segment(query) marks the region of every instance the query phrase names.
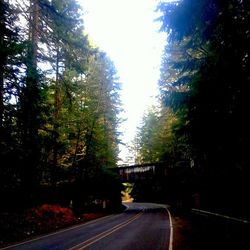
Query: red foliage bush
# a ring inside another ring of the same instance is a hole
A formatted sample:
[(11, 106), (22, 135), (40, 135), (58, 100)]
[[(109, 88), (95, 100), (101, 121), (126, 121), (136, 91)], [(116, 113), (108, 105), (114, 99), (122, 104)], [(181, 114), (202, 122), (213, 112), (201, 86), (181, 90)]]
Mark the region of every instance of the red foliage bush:
[(27, 239), (32, 236), (46, 233), (51, 232), (58, 229), (75, 224), (89, 221), (107, 215), (104, 213), (86, 213), (82, 214), (79, 218), (75, 217), (71, 209), (63, 207), (56, 205), (45, 204), (38, 207), (30, 209), (22, 213), (0, 213), (0, 246), (6, 243)]
[(58, 205), (53, 205), (45, 204), (41, 206), (40, 207), (31, 209), (31, 211), (36, 217), (40, 217), (44, 219), (59, 220), (59, 221), (61, 220), (69, 222), (73, 219), (73, 211), (72, 213), (71, 209), (62, 207)]
[(45, 204), (36, 208), (32, 208), (27, 212), (26, 219), (28, 223), (32, 224), (34, 229), (44, 232), (49, 230), (59, 228), (59, 227), (73, 223), (75, 220), (75, 218), (71, 209), (62, 207), (58, 205), (55, 205)]
[(83, 216), (83, 220), (87, 221), (99, 218), (105, 215), (101, 213), (84, 213)]

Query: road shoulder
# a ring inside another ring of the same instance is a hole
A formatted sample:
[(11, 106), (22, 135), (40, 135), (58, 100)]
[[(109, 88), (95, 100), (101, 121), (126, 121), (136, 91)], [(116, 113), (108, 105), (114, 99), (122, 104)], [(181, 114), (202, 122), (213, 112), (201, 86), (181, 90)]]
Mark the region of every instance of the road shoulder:
[(249, 224), (246, 224), (235, 221), (226, 220), (211, 216), (204, 216), (190, 212), (183, 212), (175, 211), (170, 209), (172, 217), (173, 225), (173, 250), (217, 250), (225, 249), (229, 250), (234, 249), (250, 249), (249, 243), (248, 239), (250, 234), (250, 228)]

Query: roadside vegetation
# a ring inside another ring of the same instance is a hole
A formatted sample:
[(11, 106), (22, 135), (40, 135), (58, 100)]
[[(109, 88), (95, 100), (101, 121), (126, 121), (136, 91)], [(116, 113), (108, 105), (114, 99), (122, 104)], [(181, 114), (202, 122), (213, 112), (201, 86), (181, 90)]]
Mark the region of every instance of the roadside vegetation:
[(249, 27), (250, 15), (250, 6), (248, 1), (237, 1), (203, 0), (197, 1), (187, 0), (164, 1), (158, 6), (162, 14), (159, 20), (162, 24), (161, 31), (167, 33), (168, 37), (162, 59), (161, 76), (159, 82), (160, 93), (158, 106), (150, 108), (144, 117), (135, 139), (133, 147), (136, 152), (136, 163), (165, 162), (174, 171), (171, 199), (176, 206), (194, 206), (237, 217), (250, 218), (250, 208), (247, 200), (250, 188), (249, 184), (250, 168), (249, 156), (248, 152), (250, 135), (248, 114), (250, 73), (250, 31)]
[(84, 213), (76, 215), (70, 208), (57, 205), (45, 204), (34, 208), (28, 209), (22, 212), (17, 213), (17, 212), (1, 214), (0, 220), (1, 228), (0, 246), (4, 246), (13, 243), (34, 238), (35, 237), (67, 228), (71, 226), (86, 222), (105, 216), (109, 214), (107, 210), (99, 209), (97, 212), (97, 206), (94, 206), (95, 209), (92, 209), (91, 212), (87, 210)]
[[(76, 0), (53, 1), (41, 0), (29, 1), (1, 1), (0, 7), (1, 15), (0, 35), (1, 39), (0, 82), (0, 160), (1, 164), (0, 173), (1, 210), (7, 210), (22, 206), (24, 208), (52, 202), (78, 209), (77, 205), (82, 199), (86, 203), (99, 199), (113, 201), (112, 191), (120, 193), (120, 187), (112, 188), (117, 185), (117, 178), (115, 170), (117, 166), (119, 134), (118, 127), (120, 121), (118, 116), (121, 111), (121, 106), (119, 94), (121, 87), (114, 65), (105, 53), (90, 44), (88, 37), (84, 33), (83, 12)], [(94, 186), (97, 180), (101, 189)]]

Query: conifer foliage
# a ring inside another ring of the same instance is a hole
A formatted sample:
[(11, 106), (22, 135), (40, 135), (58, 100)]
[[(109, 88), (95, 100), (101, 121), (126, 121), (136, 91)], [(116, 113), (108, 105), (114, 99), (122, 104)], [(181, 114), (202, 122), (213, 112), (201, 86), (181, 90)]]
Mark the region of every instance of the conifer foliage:
[[(121, 104), (119, 100), (120, 84), (113, 64), (106, 54), (98, 49), (91, 46), (88, 41), (88, 37), (84, 35), (83, 12), (76, 0), (49, 0), (11, 1), (5, 0), (0, 3), (0, 93), (0, 166), (0, 190), (6, 207), (10, 207), (17, 203), (26, 207), (43, 202), (63, 203), (69, 206), (73, 201), (92, 202), (89, 197), (103, 199), (110, 197), (117, 197), (116, 191), (109, 191), (112, 185), (119, 185), (113, 171), (108, 170), (117, 167), (118, 153), (118, 128), (119, 122), (118, 115), (121, 110)], [(96, 174), (102, 181), (98, 184), (107, 186), (100, 191), (94, 190), (93, 184), (87, 191), (80, 189), (88, 183), (97, 181)]]
[[(245, 202), (245, 197), (249, 196), (249, 161), (248, 152), (250, 135), (248, 114), (249, 110), (248, 98), (250, 77), (249, 53), (250, 45), (250, 31), (249, 27), (250, 9), (249, 0), (231, 0), (227, 1), (217, 0), (180, 0), (176, 1), (162, 1), (158, 8), (162, 14), (159, 20), (162, 25), (161, 30), (168, 33), (168, 38), (162, 60), (161, 78), (159, 82), (161, 107), (157, 112), (157, 124), (161, 129), (150, 129), (148, 121), (153, 115), (149, 112), (139, 135), (141, 141), (150, 138), (150, 148), (155, 151), (153, 155), (159, 155), (157, 159), (173, 160), (174, 166), (178, 166), (180, 161), (184, 159), (191, 163), (186, 168), (192, 167), (194, 178), (190, 184), (194, 193), (201, 195), (204, 206), (221, 208), (248, 213), (249, 208)], [(152, 152), (144, 150), (145, 145), (139, 149), (139, 155), (146, 160)], [(151, 133), (147, 138), (143, 137), (144, 132)], [(155, 147), (156, 143), (161, 146)]]

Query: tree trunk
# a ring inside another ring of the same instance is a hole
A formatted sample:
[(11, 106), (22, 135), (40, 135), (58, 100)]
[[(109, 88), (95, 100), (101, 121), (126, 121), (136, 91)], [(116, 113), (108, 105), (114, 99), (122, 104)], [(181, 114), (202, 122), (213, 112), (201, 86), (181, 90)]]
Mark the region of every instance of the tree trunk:
[(53, 153), (52, 180), (52, 186), (56, 186), (57, 177), (58, 159), (58, 144), (59, 130), (58, 132), (59, 126), (58, 120), (59, 118), (59, 74), (59, 45), (57, 45), (56, 56), (57, 56), (56, 61), (56, 78), (55, 85), (54, 106), (55, 109), (54, 114), (54, 119), (53, 138)]
[(40, 95), (39, 82), (37, 68), (38, 45), (39, 13), (39, 0), (30, 0), (30, 10), (29, 31), (30, 45), (28, 49), (27, 60), (27, 67), (26, 86), (24, 86), (22, 91), (22, 95), (20, 99), (21, 107), (22, 119), (22, 128), (23, 160), (23, 164), (21, 172), (23, 184), (25, 190), (28, 194), (34, 191), (34, 187), (37, 185), (38, 179), (37, 173), (37, 169), (39, 162), (39, 144), (38, 140), (39, 118), (39, 109)]

